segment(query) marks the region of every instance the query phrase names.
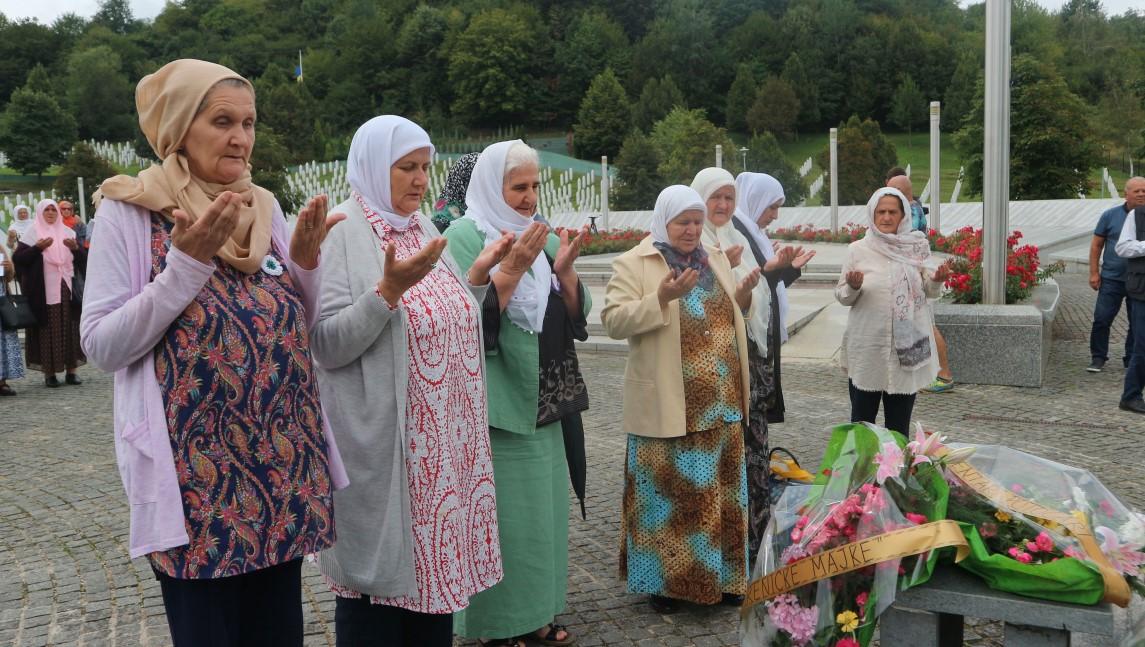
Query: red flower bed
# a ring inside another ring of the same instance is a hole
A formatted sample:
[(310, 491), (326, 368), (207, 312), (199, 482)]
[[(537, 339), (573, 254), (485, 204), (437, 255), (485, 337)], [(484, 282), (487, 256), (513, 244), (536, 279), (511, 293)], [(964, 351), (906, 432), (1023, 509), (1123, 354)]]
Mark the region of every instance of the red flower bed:
[[(600, 254), (624, 252), (638, 245), (648, 232), (637, 229), (617, 229), (594, 233), (590, 232), (582, 242), (581, 256)], [(558, 235), (567, 228), (558, 227), (554, 230)], [(577, 230), (570, 230), (575, 234)]]

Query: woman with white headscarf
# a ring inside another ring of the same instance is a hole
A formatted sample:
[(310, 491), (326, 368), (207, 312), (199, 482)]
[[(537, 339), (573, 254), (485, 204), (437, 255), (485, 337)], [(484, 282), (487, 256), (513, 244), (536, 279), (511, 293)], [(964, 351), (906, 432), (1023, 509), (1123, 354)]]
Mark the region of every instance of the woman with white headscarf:
[(677, 184), (664, 189), (657, 198), (649, 237), (614, 261), (601, 320), (610, 337), (629, 341), (623, 400), (623, 430), (628, 434), (622, 514), (621, 570), (630, 592), (649, 594), (652, 608), (661, 614), (675, 611), (680, 600), (701, 604), (739, 601), (747, 584), (747, 524), (748, 500), (742, 427), (749, 409), (748, 338), (743, 313), (748, 311), (760, 274), (758, 267), (737, 283), (724, 250), (701, 242), (707, 206), (696, 190)]
[(512, 252), (495, 268), (482, 310), (488, 379), (489, 422), (498, 505), (497, 509), (505, 576), (500, 584), (474, 597), (469, 608), (455, 616), (455, 630), (467, 638), (494, 637), (497, 644), (517, 644), (519, 639), (551, 645), (570, 645), (575, 639), (553, 619), (565, 610), (568, 572), (568, 486), (562, 418), (588, 409), (588, 396), (577, 362), (573, 339), (587, 340), (587, 315), (592, 303), (574, 268), (583, 234), (556, 236), (535, 220), (539, 182), (539, 159), (536, 151), (519, 140), (495, 143), (483, 150), (474, 167), (466, 195), (467, 212), (445, 231), (451, 253), (461, 267), (468, 267), (505, 233), (517, 236)]
[(750, 253), (764, 270), (763, 275), (770, 294), (767, 339), (766, 347), (761, 348), (766, 361), (753, 365), (753, 392), (758, 390), (766, 404), (766, 419), (770, 425), (784, 422), (785, 410), (781, 384), (781, 347), (788, 337), (786, 329), (789, 308), (786, 289), (800, 277), (802, 268), (816, 253), (812, 250), (804, 251), (802, 247), (780, 246), (772, 242), (767, 235), (766, 229), (778, 216), (778, 211), (786, 199), (782, 186), (774, 177), (766, 174), (743, 172), (736, 179), (736, 200), (733, 225), (747, 240)]
[(452, 644), (452, 614), (468, 606), (471, 597), (502, 578), (501, 553), (496, 539), (497, 521), (484, 383), (485, 371), (480, 322), (480, 302), (489, 286), (489, 272), (511, 246), (510, 236), (499, 237), (465, 272), (444, 251), (446, 242), (419, 208), (428, 186), (427, 174), (434, 148), (427, 133), (417, 123), (388, 114), (371, 119), (358, 129), (351, 143), (346, 169), (352, 196), (333, 210), (348, 217), (324, 242), (320, 315), (311, 335), (324, 408), (343, 454), (351, 485), (334, 495), (338, 543), (319, 554), (319, 566), (336, 595), (336, 631), (338, 646), (379, 644), (447, 646)]
[(18, 204), (13, 211), (13, 217), (6, 236), (7, 244), (10, 251), (15, 250), (20, 239), (33, 224), (33, 220), (28, 206), (23, 204)]
[(912, 230), (909, 201), (896, 189), (885, 187), (874, 192), (867, 205), (868, 227), (865, 237), (850, 244), (835, 294), (840, 303), (851, 308), (842, 347), (842, 365), (849, 378), (852, 421), (875, 422), (881, 400), (884, 411), (885, 427), (906, 434), (908, 430), (917, 391), (931, 382), (938, 373), (937, 353), (932, 335), (933, 315), (928, 299), (938, 297), (949, 272), (946, 264), (937, 267), (931, 260), (929, 244), (924, 233)]

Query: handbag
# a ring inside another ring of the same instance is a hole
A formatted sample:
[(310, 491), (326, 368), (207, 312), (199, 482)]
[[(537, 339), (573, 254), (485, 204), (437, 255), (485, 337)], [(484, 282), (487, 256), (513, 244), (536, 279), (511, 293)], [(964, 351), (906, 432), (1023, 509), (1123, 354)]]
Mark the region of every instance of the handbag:
[(9, 331), (34, 327), (38, 324), (26, 295), (20, 294), (10, 294), (0, 297), (0, 328)]
[(82, 307), (85, 283), (84, 274), (75, 274), (72, 278), (71, 299), (74, 306)]

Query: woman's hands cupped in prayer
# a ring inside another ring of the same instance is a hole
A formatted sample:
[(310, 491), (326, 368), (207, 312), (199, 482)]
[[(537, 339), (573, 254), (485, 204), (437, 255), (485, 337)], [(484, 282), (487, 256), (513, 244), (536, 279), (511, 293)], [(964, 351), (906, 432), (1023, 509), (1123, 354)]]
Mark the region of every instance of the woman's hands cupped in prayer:
[(725, 255), (729, 261), (731, 267), (734, 268), (738, 267), (742, 260), (742, 256), (745, 248), (741, 245), (733, 245), (724, 250)]
[(735, 299), (741, 310), (746, 310), (751, 306), (752, 296), (752, 292), (758, 284), (762, 275), (762, 269), (757, 267), (744, 277), (739, 283), (736, 288), (735, 295)]
[(55, 240), (51, 237), (46, 237), (37, 240), (35, 247), (42, 251), (52, 244)]
[(805, 250), (801, 247), (797, 247), (796, 250), (795, 255), (791, 263), (792, 267), (797, 269), (801, 269), (814, 257), (816, 253), (814, 249)]
[(773, 271), (787, 267), (792, 264), (801, 248), (788, 245), (782, 245), (774, 244), (775, 251), (775, 255), (772, 259), (768, 260), (764, 267), (764, 271)]
[(503, 232), (502, 237), (490, 245), (486, 246), (474, 261), (468, 273), (468, 280), (472, 286), (484, 286), (489, 280), (490, 271), (508, 255), (514, 246), (514, 235), (509, 232)]
[(181, 209), (175, 209), (172, 214), (175, 222), (171, 235), (172, 243), (178, 250), (207, 265), (230, 237), (238, 222), (238, 211), (242, 203), (242, 197), (238, 193), (224, 191), (212, 203), (205, 213), (199, 219), (192, 223), (189, 215)]
[(854, 290), (858, 290), (861, 289), (864, 279), (864, 275), (862, 271), (847, 271), (845, 278), (846, 284)]
[(327, 214), (328, 206), (327, 195), (321, 194), (310, 199), (305, 207), (299, 212), (290, 243), (290, 257), (297, 266), (304, 270), (312, 270), (317, 267), (320, 248), (323, 241), (333, 226), (346, 219), (346, 215), (341, 213)]
[(940, 265), (935, 271), (931, 280), (936, 283), (944, 283), (950, 277), (951, 271), (952, 260), (948, 260)]
[(65, 238), (63, 242), (65, 247), (72, 251), (76, 251), (78, 248), (75, 238)]
[(581, 251), (582, 243), (588, 232), (588, 226), (584, 226), (575, 235), (570, 237), (570, 231), (566, 229), (559, 234), (560, 244), (554, 263), (553, 269), (558, 278), (568, 276), (570, 272), (575, 272), (574, 263)]
[(534, 222), (524, 231), (512, 246), (512, 248), (501, 262), (499, 271), (514, 276), (520, 276), (529, 270), (537, 256), (542, 252), (547, 241), (548, 227), (541, 223)]
[(396, 257), (396, 248), (392, 242), (388, 244), (385, 251), (384, 274), (377, 287), (377, 291), (389, 305), (396, 307), (404, 293), (419, 282), (435, 267), (446, 246), (446, 238), (435, 238), (429, 242), (418, 252), (400, 261)]
[(692, 290), (697, 284), (700, 276), (697, 270), (689, 268), (681, 272), (672, 269), (660, 283), (657, 292), (658, 299), (662, 308), (667, 306), (670, 302), (682, 297)]

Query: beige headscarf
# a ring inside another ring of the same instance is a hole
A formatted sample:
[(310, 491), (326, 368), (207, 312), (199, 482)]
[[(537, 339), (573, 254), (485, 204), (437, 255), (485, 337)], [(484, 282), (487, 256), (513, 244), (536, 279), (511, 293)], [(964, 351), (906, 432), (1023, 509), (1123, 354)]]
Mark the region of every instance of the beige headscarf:
[(131, 203), (162, 214), (170, 220), (175, 207), (184, 210), (193, 222), (206, 212), (211, 203), (224, 191), (232, 191), (243, 196), (238, 223), (230, 238), (217, 253), (219, 257), (233, 267), (248, 274), (257, 272), (270, 248), (272, 218), (275, 200), (269, 191), (252, 184), (249, 169), (241, 178), (230, 184), (209, 183), (192, 175), (181, 146), (204, 98), (217, 82), (227, 79), (239, 79), (249, 85), (249, 81), (226, 67), (202, 60), (180, 59), (171, 62), (141, 80), (136, 89), (136, 103), (141, 130), (162, 163), (142, 171), (135, 177), (121, 175), (105, 180), (99, 188), (103, 197)]

